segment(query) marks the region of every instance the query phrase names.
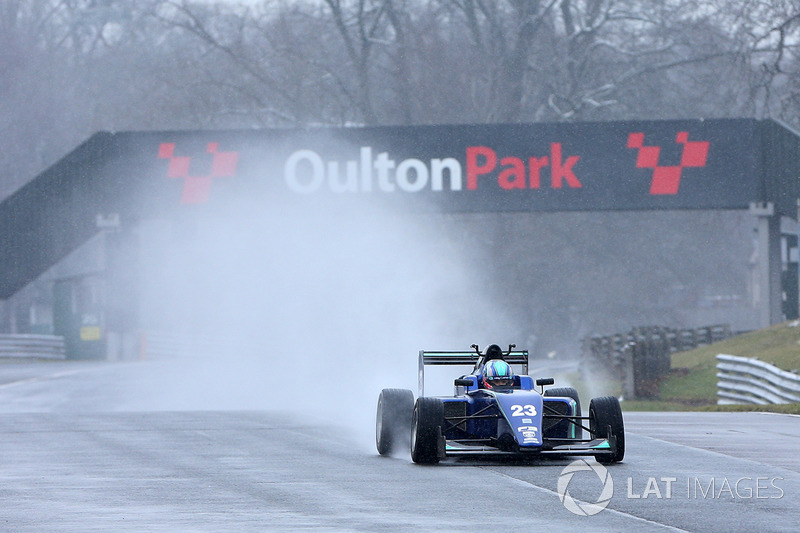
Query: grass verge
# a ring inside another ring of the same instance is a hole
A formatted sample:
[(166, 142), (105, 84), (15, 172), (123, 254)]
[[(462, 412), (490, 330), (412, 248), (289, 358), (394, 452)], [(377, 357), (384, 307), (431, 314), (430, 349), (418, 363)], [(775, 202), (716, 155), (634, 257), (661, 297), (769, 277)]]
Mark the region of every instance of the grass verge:
[(657, 397), (647, 401), (622, 401), (623, 409), (629, 411), (753, 411), (800, 414), (800, 404), (764, 405), (717, 405), (716, 355), (727, 354), (756, 358), (788, 371), (800, 369), (800, 321), (792, 321), (756, 331), (740, 335), (706, 346), (689, 351), (673, 354), (670, 374), (661, 381)]

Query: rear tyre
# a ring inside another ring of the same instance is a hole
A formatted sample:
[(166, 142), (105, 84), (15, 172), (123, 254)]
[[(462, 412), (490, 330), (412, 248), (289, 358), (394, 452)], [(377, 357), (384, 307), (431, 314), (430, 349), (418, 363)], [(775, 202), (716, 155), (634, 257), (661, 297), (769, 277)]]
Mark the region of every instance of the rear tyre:
[(378, 400), (376, 418), (376, 444), (379, 454), (387, 455), (395, 451), (402, 445), (406, 445), (411, 427), (411, 422), (414, 405), (413, 393), (409, 390), (403, 389), (383, 389), (380, 394)]
[[(581, 405), (578, 393), (576, 389), (571, 387), (557, 387), (549, 389), (544, 392), (544, 396), (549, 397), (568, 397), (574, 400), (576, 404), (576, 415), (580, 417), (582, 413), (581, 409)], [(575, 438), (581, 439), (584, 431), (578, 426), (576, 426), (570, 422), (565, 420), (563, 423), (565, 424), (564, 428), (567, 432), (574, 427), (575, 433)], [(575, 422), (581, 423), (582, 421), (579, 420)]]
[(412, 416), (411, 441), (411, 455), (413, 462), (421, 464), (434, 464), (440, 461), (440, 442), (442, 433), (441, 429), (444, 418), (444, 406), (442, 401), (437, 398), (422, 397), (417, 399)]
[[(590, 403), (589, 412), (589, 417), (590, 427), (594, 438), (608, 438), (613, 435), (616, 441), (616, 445), (614, 449), (614, 453), (610, 455), (604, 454), (599, 454), (595, 456), (596, 460), (601, 463), (614, 463), (622, 460), (625, 452), (625, 441), (624, 426), (621, 408), (618, 399), (612, 396), (605, 396), (592, 399)], [(610, 428), (611, 434), (608, 433)]]

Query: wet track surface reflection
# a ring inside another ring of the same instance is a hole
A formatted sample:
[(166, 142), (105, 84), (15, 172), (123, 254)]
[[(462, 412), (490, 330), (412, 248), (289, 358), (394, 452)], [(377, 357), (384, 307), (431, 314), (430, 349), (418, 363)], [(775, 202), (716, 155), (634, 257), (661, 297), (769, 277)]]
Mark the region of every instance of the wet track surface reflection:
[[(557, 488), (565, 467), (578, 458), (518, 460), (490, 457), (448, 459), (435, 466), (415, 466), (405, 454), (382, 458), (375, 452), (371, 426), (358, 431), (340, 420), (269, 407), (202, 409), (178, 408), (180, 401), (154, 410), (154, 397), (121, 397), (122, 392), (136, 389), (131, 382), (165, 371), (162, 365), (82, 364), (69, 374), (58, 363), (45, 371), (16, 369), (0, 381), (0, 447), (3, 507), (0, 511), (0, 528), (12, 531), (159, 530), (166, 531), (325, 530), (471, 531), (487, 508), (502, 508), (504, 525), (521, 530), (553, 528), (611, 531), (796, 531), (800, 513), (795, 503), (800, 491), (800, 467), (789, 450), (796, 449), (798, 417), (741, 413), (626, 413), (628, 451), (624, 462), (607, 468), (614, 492), (604, 509), (592, 516), (578, 516), (567, 509)], [(569, 496), (579, 503), (595, 503), (607, 483), (590, 470), (575, 473), (568, 483)]]

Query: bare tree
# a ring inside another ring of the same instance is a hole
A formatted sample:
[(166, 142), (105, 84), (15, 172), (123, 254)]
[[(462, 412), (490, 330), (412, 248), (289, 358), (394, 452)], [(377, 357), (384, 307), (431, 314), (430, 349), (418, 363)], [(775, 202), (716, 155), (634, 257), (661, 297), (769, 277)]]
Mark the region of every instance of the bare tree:
[(744, 2), (736, 9), (727, 12), (731, 25), (736, 29), (732, 34), (732, 47), (740, 54), (741, 62), (751, 70), (748, 79), (749, 113), (758, 117), (772, 117), (782, 119), (796, 127), (800, 126), (800, 44), (800, 4), (784, 0), (770, 0), (762, 2)]
[(484, 80), (486, 85), (485, 106), (485, 122), (510, 122), (520, 121), (531, 50), (542, 29), (552, 22), (552, 12), (559, 0), (509, 0), (501, 2), (482, 0), (448, 0), (449, 4), (459, 12), (474, 47), (483, 58)]

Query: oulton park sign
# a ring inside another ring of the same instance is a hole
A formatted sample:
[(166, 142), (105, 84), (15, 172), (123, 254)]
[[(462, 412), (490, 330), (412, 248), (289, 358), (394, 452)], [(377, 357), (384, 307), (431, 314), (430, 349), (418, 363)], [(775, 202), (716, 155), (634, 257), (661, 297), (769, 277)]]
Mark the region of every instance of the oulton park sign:
[(147, 142), (137, 141), (136, 168), (148, 167), (154, 191), (180, 205), (203, 205), (234, 198), (234, 193), (282, 198), (379, 196), (390, 202), (418, 202), (423, 208), (444, 211), (545, 211), (671, 209), (744, 209), (753, 201), (765, 201), (763, 158), (760, 149), (763, 142), (758, 121), (746, 119), (548, 124), (476, 125), (158, 133), (148, 134)]
[[(374, 190), (386, 193), (401, 191), (415, 193), (428, 188), (433, 191), (443, 191), (447, 180), (449, 191), (477, 190), (479, 178), (496, 175), (497, 186), (502, 190), (529, 189), (542, 189), (543, 172), (549, 171), (549, 180), (543, 186), (555, 189), (584, 187), (574, 171), (581, 155), (563, 156), (561, 142), (550, 143), (549, 156), (533, 157), (499, 156), (493, 148), (486, 146), (468, 146), (463, 159), (452, 157), (430, 159), (429, 163), (414, 157), (397, 162), (387, 152), (382, 152), (374, 156), (372, 146), (360, 146), (358, 159), (346, 161), (325, 161), (321, 155), (313, 150), (305, 149), (298, 150), (289, 155), (284, 165), (284, 179), (289, 190), (302, 194), (312, 194), (326, 188), (332, 192), (370, 192)], [(627, 147), (637, 149), (636, 167), (653, 169), (649, 194), (658, 195), (677, 195), (683, 168), (706, 167), (709, 141), (688, 141), (688, 132), (680, 131), (675, 140), (684, 147), (676, 165), (659, 165), (661, 146), (644, 146), (644, 132), (630, 133)], [(208, 175), (190, 176), (191, 157), (174, 156), (175, 143), (162, 143), (159, 149), (159, 158), (169, 158), (168, 177), (186, 179), (181, 203), (202, 203), (208, 200), (211, 180), (216, 177), (235, 177), (239, 152), (218, 152), (218, 143), (212, 141), (206, 150), (214, 155)]]
[(381, 206), (399, 206), (411, 212), (476, 212), (689, 209), (747, 209), (752, 202), (770, 204), (768, 211), (776, 215), (796, 217), (800, 195), (800, 136), (772, 120), (721, 119), (579, 123), (290, 129), (210, 131), (99, 132), (0, 203), (0, 237), (5, 261), (0, 276), (0, 298), (8, 297), (102, 230), (96, 220), (116, 220), (121, 231), (135, 228), (137, 220), (153, 217), (191, 218), (204, 213), (233, 217), (276, 206), (292, 209), (351, 209), (359, 199), (379, 200)]

